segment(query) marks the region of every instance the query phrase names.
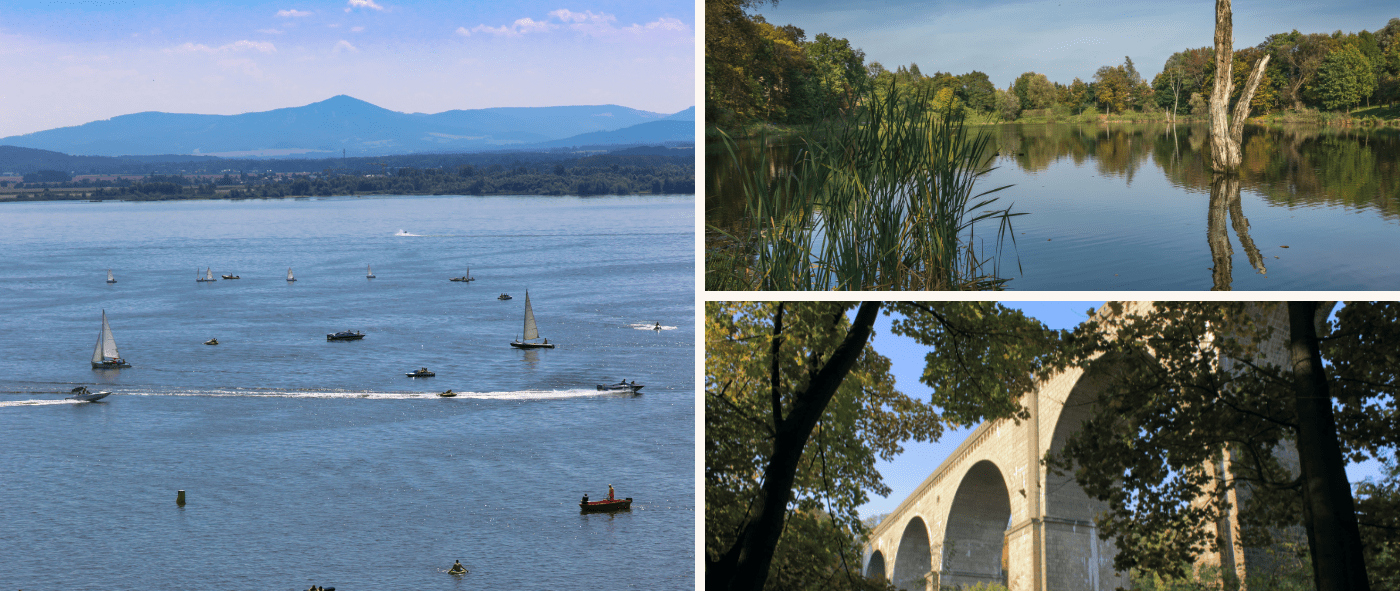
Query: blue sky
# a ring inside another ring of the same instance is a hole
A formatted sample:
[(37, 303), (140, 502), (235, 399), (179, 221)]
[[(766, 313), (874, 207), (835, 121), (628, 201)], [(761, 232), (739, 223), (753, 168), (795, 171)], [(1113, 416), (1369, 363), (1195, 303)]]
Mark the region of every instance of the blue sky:
[[(758, 12), (775, 25), (793, 24), (804, 29), (810, 39), (823, 32), (846, 39), (866, 52), (867, 61), (879, 61), (889, 69), (915, 62), (925, 75), (944, 70), (959, 75), (976, 69), (988, 74), (995, 85), (1003, 89), (1024, 71), (1044, 73), (1053, 81), (1069, 84), (1076, 76), (1088, 82), (1100, 66), (1122, 64), (1125, 56), (1131, 57), (1137, 70), (1150, 81), (1173, 51), (1213, 45), (1214, 2), (1210, 0), (1177, 1), (1113, 0), (1053, 0), (962, 2), (914, 0), (873, 0), (865, 3), (828, 0), (783, 0), (775, 7), (765, 3)], [(1257, 45), (1268, 35), (1296, 30), (1307, 33), (1375, 31), (1400, 14), (1397, 4), (1373, 1), (1305, 2), (1297, 0), (1237, 0), (1233, 2), (1235, 48)]]
[(196, 2), (105, 0), (4, 2), (0, 15), (0, 137), (77, 124), (142, 111), (231, 114), (303, 105), (343, 93), (395, 111), (433, 113), (447, 110), (494, 107), (613, 104), (666, 114), (694, 105), (696, 24), (693, 0), (623, 2), (604, 0), (528, 2), (471, 2), (364, 0), (289, 0), (273, 2)]
[[(940, 441), (929, 443), (908, 442), (903, 445), (906, 451), (891, 462), (876, 459), (876, 468), (893, 492), (887, 497), (874, 496), (859, 509), (862, 518), (891, 512), (946, 459), (976, 426), (963, 429), (946, 429)], [(897, 389), (916, 398), (928, 398), (932, 390), (919, 382), (927, 349), (910, 338), (892, 335), (890, 331), (892, 318), (882, 315), (877, 320), (872, 343), (876, 351), (890, 359)], [(1052, 329), (1069, 329), (1088, 319), (1088, 311), (1103, 305), (1103, 301), (1007, 302), (1003, 305), (1021, 310), (1028, 316), (1038, 319)], [(1365, 477), (1380, 478), (1380, 463), (1373, 460), (1348, 466), (1348, 479), (1353, 484)]]

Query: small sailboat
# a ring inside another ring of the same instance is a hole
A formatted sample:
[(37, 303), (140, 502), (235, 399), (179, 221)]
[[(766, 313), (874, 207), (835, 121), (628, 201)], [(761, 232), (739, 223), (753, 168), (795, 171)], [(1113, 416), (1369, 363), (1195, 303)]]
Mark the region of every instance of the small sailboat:
[(368, 279), (372, 279), (376, 277), (372, 270), (372, 266), (371, 265), (367, 265), (367, 277)]
[(106, 318), (104, 309), (102, 316), (102, 325), (91, 361), (92, 369), (109, 369), (130, 367), (129, 363), (122, 359), (118, 353), (117, 346)]
[(293, 273), (292, 268), (289, 267), (287, 274), (286, 281), (291, 282), (295, 282), (296, 280), (294, 277)]
[(550, 348), (554, 348), (555, 344), (549, 344), (546, 338), (543, 343), (533, 343), (528, 341), (539, 338), (539, 335), (528, 292), (527, 289), (525, 303), (524, 326), (522, 340), (513, 341), (510, 346), (523, 349)]
[(113, 273), (110, 268), (107, 272), (107, 283), (110, 284), (116, 283)]
[(460, 277), (450, 278), (450, 281), (459, 282), (468, 282), (476, 280), (470, 274), (470, 270), (468, 267), (466, 274)]
[(205, 273), (203, 277), (199, 276), (198, 269), (197, 272), (197, 282), (212, 282), (217, 281), (212, 274), (212, 268), (208, 268)]

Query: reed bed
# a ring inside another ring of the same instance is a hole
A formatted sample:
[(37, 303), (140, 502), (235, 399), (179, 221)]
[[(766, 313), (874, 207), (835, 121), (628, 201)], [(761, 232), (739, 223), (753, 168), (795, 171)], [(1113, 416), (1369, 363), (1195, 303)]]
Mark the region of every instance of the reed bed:
[[(746, 209), (738, 225), (725, 229), (710, 227), (725, 246), (708, 249), (706, 261), (706, 288), (712, 290), (971, 290), (1001, 288), (1008, 279), (1001, 278), (999, 262), (1006, 237), (1014, 239), (1011, 208), (991, 209), (1002, 186), (975, 194), (976, 181), (990, 171), (989, 134), (969, 136), (958, 113), (933, 110), (926, 95), (901, 96), (892, 89), (864, 96), (859, 115), (834, 119), (800, 136), (797, 157), (791, 162), (772, 162), (763, 139), (747, 144), (753, 152), (741, 155), (738, 142), (727, 136), (722, 138), (730, 159), (757, 164), (740, 168)], [(990, 241), (976, 233), (980, 221), (996, 225)]]

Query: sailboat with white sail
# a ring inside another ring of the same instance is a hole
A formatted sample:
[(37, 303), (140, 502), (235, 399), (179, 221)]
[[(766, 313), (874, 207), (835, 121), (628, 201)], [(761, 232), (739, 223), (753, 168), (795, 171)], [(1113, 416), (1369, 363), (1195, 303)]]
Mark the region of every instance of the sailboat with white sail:
[(217, 281), (212, 274), (212, 268), (209, 268), (206, 272), (202, 278), (199, 274), (198, 269), (196, 282), (213, 282)]
[(293, 274), (292, 268), (289, 267), (287, 274), (286, 281), (293, 282), (297, 281)]
[(548, 343), (547, 339), (544, 339), (542, 343), (533, 343), (528, 341), (539, 338), (539, 335), (535, 318), (532, 309), (530, 298), (527, 289), (525, 302), (524, 329), (523, 338), (512, 342), (511, 346), (517, 348), (526, 349), (549, 348), (554, 348), (556, 345)]
[(110, 268), (107, 272), (107, 283), (109, 284), (116, 283), (113, 273)]
[(91, 361), (92, 369), (112, 369), (130, 367), (128, 363), (120, 357), (117, 347), (104, 312), (102, 314), (102, 326)]
[(367, 277), (368, 279), (372, 279), (376, 277), (372, 270), (372, 266), (371, 265), (367, 265)]

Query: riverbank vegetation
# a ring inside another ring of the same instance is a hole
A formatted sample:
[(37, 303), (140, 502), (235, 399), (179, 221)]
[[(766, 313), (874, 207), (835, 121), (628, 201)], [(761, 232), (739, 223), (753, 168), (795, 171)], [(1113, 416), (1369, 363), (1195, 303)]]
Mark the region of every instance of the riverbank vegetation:
[[(844, 39), (820, 32), (809, 40), (806, 31), (792, 25), (777, 26), (744, 11), (761, 5), (763, 0), (717, 0), (706, 3), (706, 124), (738, 135), (792, 129), (817, 121), (827, 113), (844, 113), (858, 107), (857, 97), (884, 89), (926, 96), (935, 109), (959, 111), (968, 123), (1096, 121), (1140, 121), (1206, 118), (1216, 68), (1213, 47), (1188, 48), (1170, 55), (1157, 75), (1141, 75), (1130, 56), (1064, 83), (1035, 72), (1025, 72), (1000, 89), (982, 72), (924, 74), (916, 63), (889, 68), (877, 61), (866, 62), (864, 52)], [(1231, 109), (1255, 63), (1266, 54), (1271, 57), (1249, 109), (1256, 116), (1331, 125), (1400, 125), (1400, 35), (1400, 18), (1394, 18), (1375, 31), (1316, 33), (1287, 32), (1270, 35), (1255, 45), (1233, 51)]]
[[(828, 124), (792, 139), (801, 146), (795, 161), (774, 161), (764, 137), (743, 144), (723, 135), (724, 149), (742, 177), (738, 184), (744, 204), (742, 216), (726, 227), (712, 227), (706, 255), (706, 288), (712, 290), (936, 290), (1000, 288), (1007, 280), (1000, 277), (1002, 246), (1011, 229), (1011, 208), (991, 209), (997, 198), (988, 196), (1006, 187), (978, 191), (975, 182), (990, 170), (989, 136), (967, 134), (961, 112), (938, 106), (923, 93), (904, 97), (897, 87), (858, 95), (860, 110), (827, 119)], [(977, 234), (979, 221), (996, 226), (992, 238)]]
[[(576, 195), (693, 194), (695, 169), (693, 150), (659, 150), (655, 153), (626, 153), (552, 158), (508, 158), (480, 156), (454, 166), (425, 168), (401, 165), (391, 169), (385, 163), (375, 163), (371, 171), (327, 168), (318, 172), (244, 172), (217, 174), (153, 174), (131, 177), (87, 177), (58, 182), (7, 182), (0, 186), (0, 200), (148, 200), (238, 198), (391, 194), (396, 195)], [(49, 178), (35, 173), (24, 178)]]

